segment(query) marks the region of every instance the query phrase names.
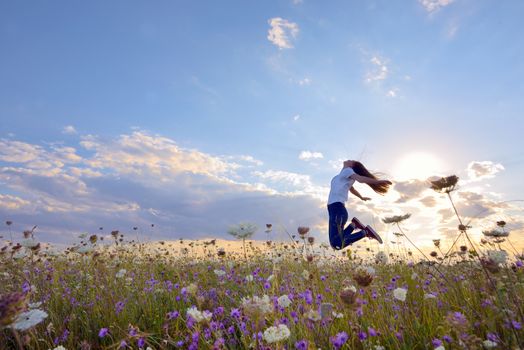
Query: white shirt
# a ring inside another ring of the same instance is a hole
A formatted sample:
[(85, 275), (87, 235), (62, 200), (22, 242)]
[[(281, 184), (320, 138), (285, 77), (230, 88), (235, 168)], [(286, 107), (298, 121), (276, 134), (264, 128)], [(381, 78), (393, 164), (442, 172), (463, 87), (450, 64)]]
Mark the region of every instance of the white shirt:
[(328, 199), (328, 205), (337, 202), (345, 203), (348, 198), (348, 192), (350, 188), (351, 188), (355, 181), (355, 180), (349, 177), (355, 173), (352, 168), (348, 167), (349, 168), (343, 168), (339, 174), (334, 177), (331, 181), (331, 186)]

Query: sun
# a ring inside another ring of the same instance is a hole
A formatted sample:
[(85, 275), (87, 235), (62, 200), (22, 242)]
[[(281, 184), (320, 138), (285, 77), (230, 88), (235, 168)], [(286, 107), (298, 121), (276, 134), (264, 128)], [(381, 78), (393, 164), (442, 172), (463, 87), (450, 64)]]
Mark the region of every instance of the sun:
[(430, 177), (440, 174), (443, 168), (443, 162), (435, 156), (426, 152), (413, 152), (401, 157), (394, 167), (393, 174), (397, 180), (411, 180), (416, 179), (421, 180), (425, 180)]

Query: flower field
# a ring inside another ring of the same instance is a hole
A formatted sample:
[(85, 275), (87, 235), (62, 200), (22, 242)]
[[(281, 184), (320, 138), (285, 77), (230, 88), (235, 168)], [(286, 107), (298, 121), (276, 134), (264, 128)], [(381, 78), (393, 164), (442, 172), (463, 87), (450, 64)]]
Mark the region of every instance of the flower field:
[(505, 252), (494, 250), (483, 260), (468, 252), (444, 259), (439, 255), (415, 262), (408, 256), (388, 255), (381, 251), (355, 257), (349, 249), (343, 254), (333, 255), (331, 250), (305, 237), (296, 246), (280, 242), (264, 242), (266, 250), (248, 241), (245, 253), (242, 249), (228, 251), (214, 240), (206, 242), (182, 241), (168, 242), (149, 247), (132, 242), (97, 246), (95, 235), (82, 245), (59, 252), (41, 248), (36, 242), (26, 242), (3, 250), (0, 277), (2, 296), (0, 307), (2, 348), (13, 349), (300, 349), (517, 349), (524, 344), (524, 333), (521, 327), (524, 290), (524, 270), (518, 258), (508, 258)]

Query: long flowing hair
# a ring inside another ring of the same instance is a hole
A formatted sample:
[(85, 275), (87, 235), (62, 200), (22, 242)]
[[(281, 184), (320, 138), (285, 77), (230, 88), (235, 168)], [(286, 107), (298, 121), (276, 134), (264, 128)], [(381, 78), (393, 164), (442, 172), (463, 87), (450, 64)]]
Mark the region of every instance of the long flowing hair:
[[(370, 172), (361, 162), (355, 160), (355, 164), (352, 168), (355, 173), (359, 175), (375, 179), (378, 179), (377, 175)], [(368, 184), (368, 186), (372, 188), (375, 192), (382, 195), (386, 193), (389, 190), (390, 184), (385, 183), (383, 184)]]

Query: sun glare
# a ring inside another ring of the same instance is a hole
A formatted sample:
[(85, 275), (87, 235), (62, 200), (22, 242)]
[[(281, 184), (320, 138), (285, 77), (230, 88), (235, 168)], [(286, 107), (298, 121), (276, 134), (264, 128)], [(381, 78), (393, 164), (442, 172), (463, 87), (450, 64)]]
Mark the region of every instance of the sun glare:
[(400, 158), (395, 167), (393, 173), (396, 179), (401, 180), (409, 180), (413, 179), (424, 180), (429, 177), (437, 175), (442, 172), (443, 165), (442, 161), (432, 154), (424, 152), (412, 152)]

